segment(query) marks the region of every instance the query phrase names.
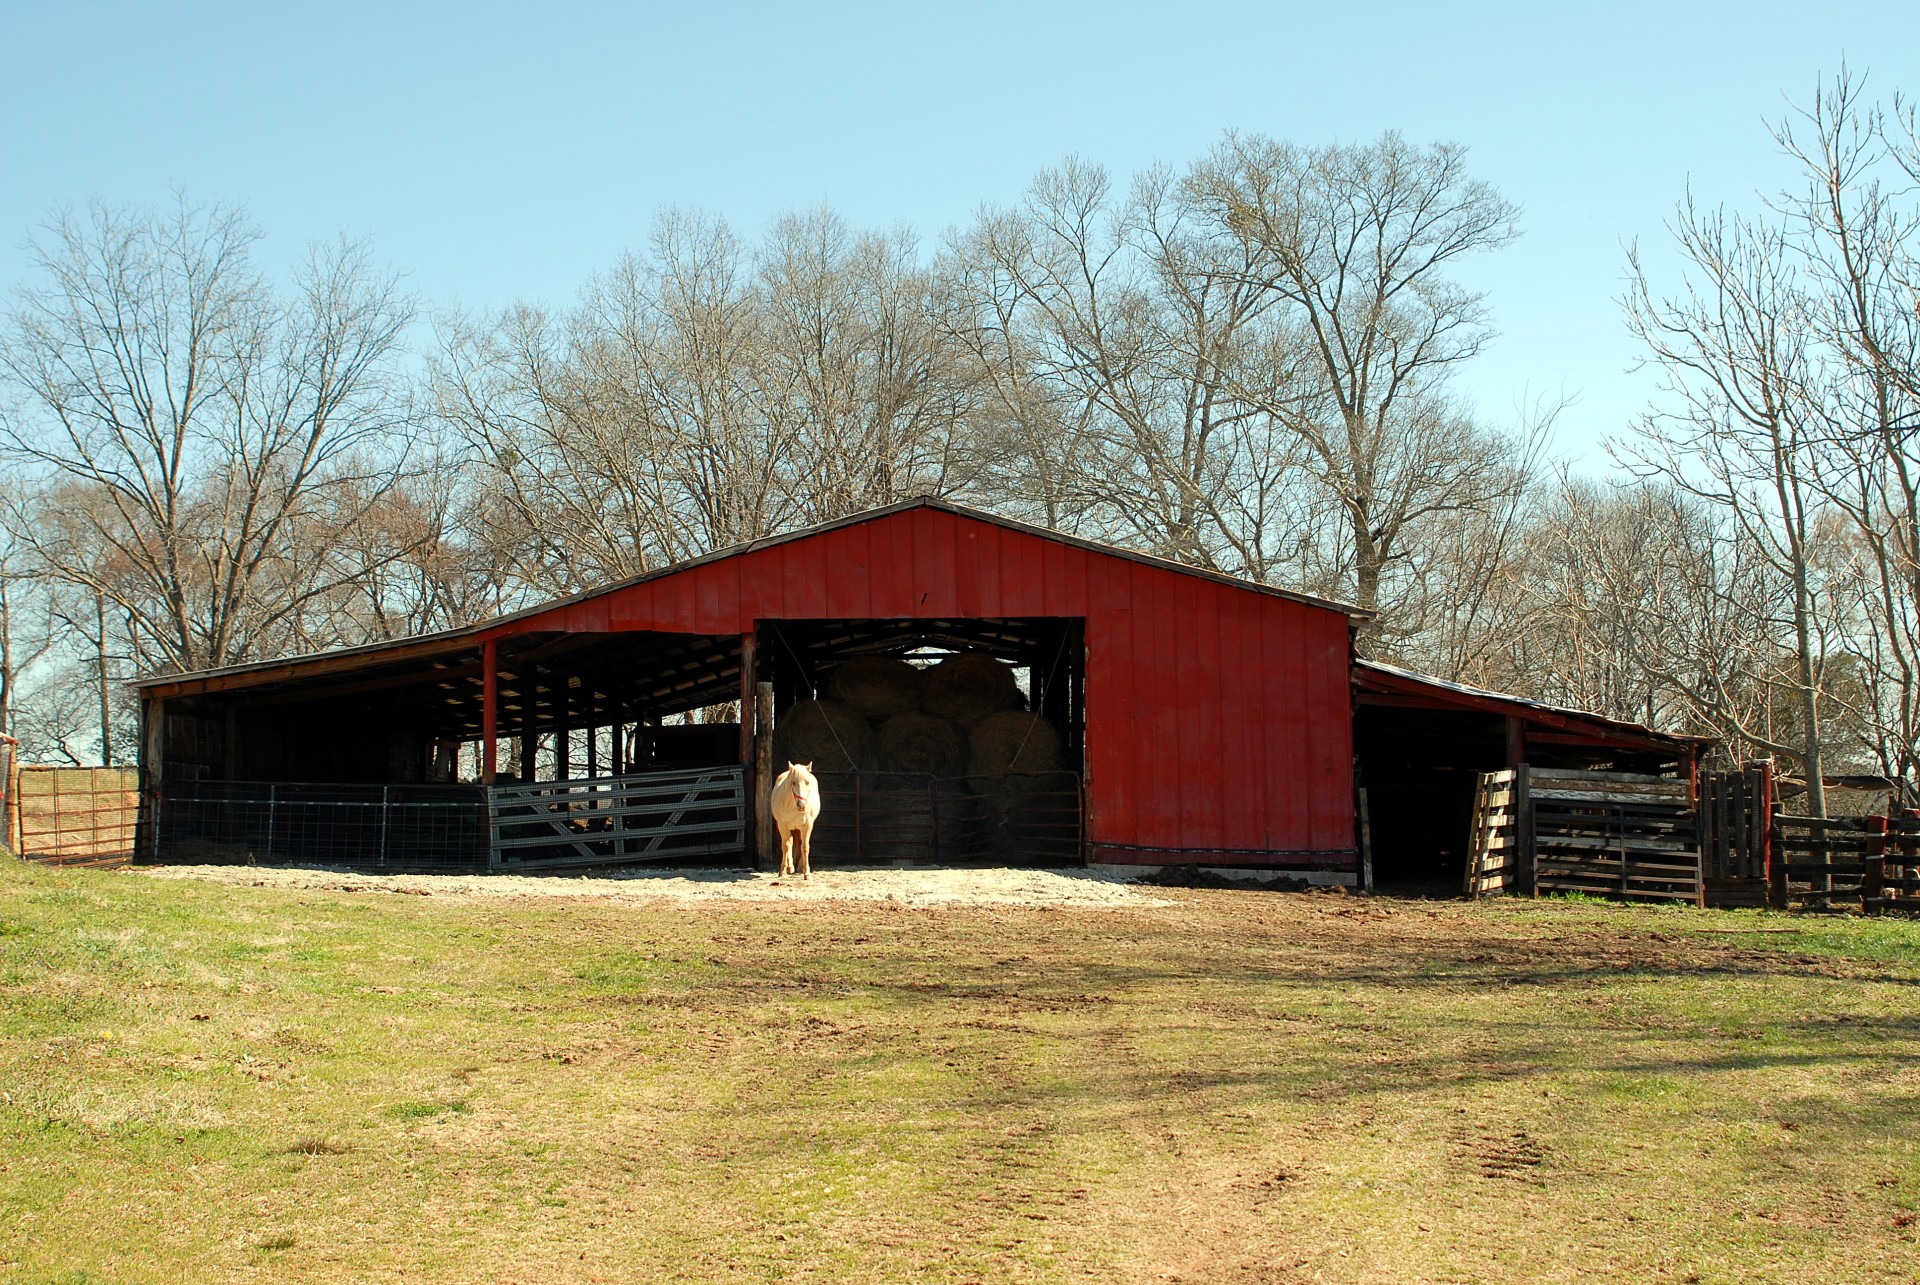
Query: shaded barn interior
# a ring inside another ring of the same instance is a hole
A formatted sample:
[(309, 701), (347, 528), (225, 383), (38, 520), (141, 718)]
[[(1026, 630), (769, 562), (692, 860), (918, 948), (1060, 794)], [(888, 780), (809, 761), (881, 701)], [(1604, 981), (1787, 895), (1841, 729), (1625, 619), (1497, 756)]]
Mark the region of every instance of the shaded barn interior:
[(1529, 763), (1534, 766), (1693, 776), (1699, 742), (1593, 714), (1451, 683), (1379, 662), (1357, 661), (1354, 667), (1354, 734), (1359, 783), (1366, 790), (1376, 884), (1444, 895), (1458, 894), (1464, 877), (1474, 793), (1479, 774)]
[[(1049, 778), (1011, 787), (1045, 796), (1024, 805), (1063, 814), (1014, 834), (1024, 842), (988, 842), (983, 834), (1006, 835), (1005, 806), (989, 783), (958, 781), (941, 785), (870, 762), (862, 772), (823, 772), (827, 818), (816, 845), (824, 861), (845, 864), (924, 860), (1061, 864), (1080, 860), (1079, 786), (1084, 744), (1084, 623), (1075, 617), (1009, 620), (765, 620), (747, 637), (637, 631), (601, 634), (525, 633), (495, 643), (495, 727), (506, 748), (496, 782), (582, 781), (752, 762), (751, 727), (744, 730), (738, 712), (760, 682), (772, 686), (776, 723), (796, 704), (822, 695), (840, 666), (865, 657), (890, 656), (928, 667), (955, 653), (990, 657), (1009, 667), (1027, 706), (1059, 731), (1066, 756)], [(235, 810), (260, 807), (257, 783), (282, 783), (274, 797), (283, 816), (327, 815), (373, 796), (351, 787), (381, 787), (380, 798), (437, 810), (435, 841), (395, 847), (390, 827), (374, 844), (397, 860), (411, 851), (420, 865), (461, 864), (446, 848), (457, 843), (484, 850), (479, 823), (449, 828), (444, 812), (461, 803), (483, 807), (480, 750), (486, 726), (484, 659), (469, 642), (455, 652), (429, 648), (397, 660), (341, 654), (285, 665), (280, 672), (205, 676), (164, 701), (165, 728), (150, 739), (175, 808)], [(364, 835), (348, 830), (323, 855), (346, 862)], [(284, 826), (277, 838), (255, 837), (278, 848), (293, 837)]]

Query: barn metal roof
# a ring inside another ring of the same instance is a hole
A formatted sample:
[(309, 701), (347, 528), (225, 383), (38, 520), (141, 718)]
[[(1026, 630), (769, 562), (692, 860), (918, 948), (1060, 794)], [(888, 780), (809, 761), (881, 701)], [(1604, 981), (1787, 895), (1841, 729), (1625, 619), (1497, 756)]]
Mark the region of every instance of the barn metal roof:
[(183, 687), (246, 676), (269, 683), (358, 665), (428, 660), (470, 647), (473, 639), (514, 622), (716, 562), (917, 509), (933, 509), (1073, 547), (1342, 614), (1357, 622), (1375, 614), (1355, 605), (1270, 586), (1038, 526), (933, 497), (920, 497), (801, 529), (734, 545), (582, 592), (537, 604), (505, 615), (442, 631), (333, 649), (323, 652), (189, 672), (146, 675), (127, 683), (136, 690)]
[(1454, 682), (1381, 661), (1356, 659), (1354, 666), (1354, 686), (1364, 694), (1426, 697), (1436, 704), (1508, 714), (1563, 728), (1568, 724), (1617, 737), (1676, 747), (1712, 743), (1715, 738), (1662, 732), (1639, 723), (1611, 718), (1594, 712)]

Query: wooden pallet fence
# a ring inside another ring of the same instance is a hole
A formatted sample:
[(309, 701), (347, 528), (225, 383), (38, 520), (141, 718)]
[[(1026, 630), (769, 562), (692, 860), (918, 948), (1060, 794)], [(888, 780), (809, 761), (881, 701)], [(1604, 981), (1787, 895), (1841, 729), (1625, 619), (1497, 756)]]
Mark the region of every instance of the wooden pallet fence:
[(1876, 909), (1883, 913), (1920, 915), (1920, 809), (1892, 810), (1886, 820), (1880, 895)]
[(1534, 768), (1527, 803), (1530, 820), (1534, 892), (1574, 892), (1636, 900), (1681, 900), (1699, 903), (1702, 885), (1698, 823), (1688, 781), (1637, 774)]
[(1888, 818), (1872, 816), (1816, 818), (1776, 812), (1773, 818), (1771, 841), (1773, 847), (1772, 904), (1779, 907), (1793, 907), (1878, 909), (1882, 898)]
[(1470, 827), (1464, 893), (1469, 899), (1520, 892), (1524, 877), (1522, 806), (1527, 794), (1527, 766), (1479, 775)]
[(1701, 853), (1702, 901), (1707, 906), (1759, 908), (1769, 904), (1769, 882), (1771, 819), (1774, 803), (1772, 761), (1763, 759), (1739, 770), (1703, 773), (1699, 779), (1698, 814)]

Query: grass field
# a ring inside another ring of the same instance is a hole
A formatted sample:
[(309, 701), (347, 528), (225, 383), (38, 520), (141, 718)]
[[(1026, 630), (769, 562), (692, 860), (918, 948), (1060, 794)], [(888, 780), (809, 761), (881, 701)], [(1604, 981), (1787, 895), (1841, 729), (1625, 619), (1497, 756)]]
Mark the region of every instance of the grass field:
[(1235, 892), (1172, 892), (1173, 907), (1111, 911), (920, 911), (876, 904), (633, 906), (256, 889), (0, 862), (0, 1279), (12, 1281), (1278, 1281), (1913, 1281), (1920, 1200), (1920, 934), (1912, 925), (1560, 903), (1450, 904)]

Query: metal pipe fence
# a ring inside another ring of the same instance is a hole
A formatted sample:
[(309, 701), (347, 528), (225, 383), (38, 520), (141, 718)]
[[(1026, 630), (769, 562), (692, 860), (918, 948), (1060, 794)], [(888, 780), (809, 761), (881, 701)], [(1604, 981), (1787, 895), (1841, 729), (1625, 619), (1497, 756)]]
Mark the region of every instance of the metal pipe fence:
[(15, 797), (11, 802), (19, 856), (52, 864), (84, 866), (113, 866), (127, 863), (135, 849), (139, 804), (137, 769), (20, 765), (15, 774)]
[(926, 861), (944, 864), (1070, 866), (1084, 864), (1082, 783), (1076, 772), (1061, 772), (944, 778), (908, 773), (819, 773), (823, 811), (811, 838), (815, 864)]

